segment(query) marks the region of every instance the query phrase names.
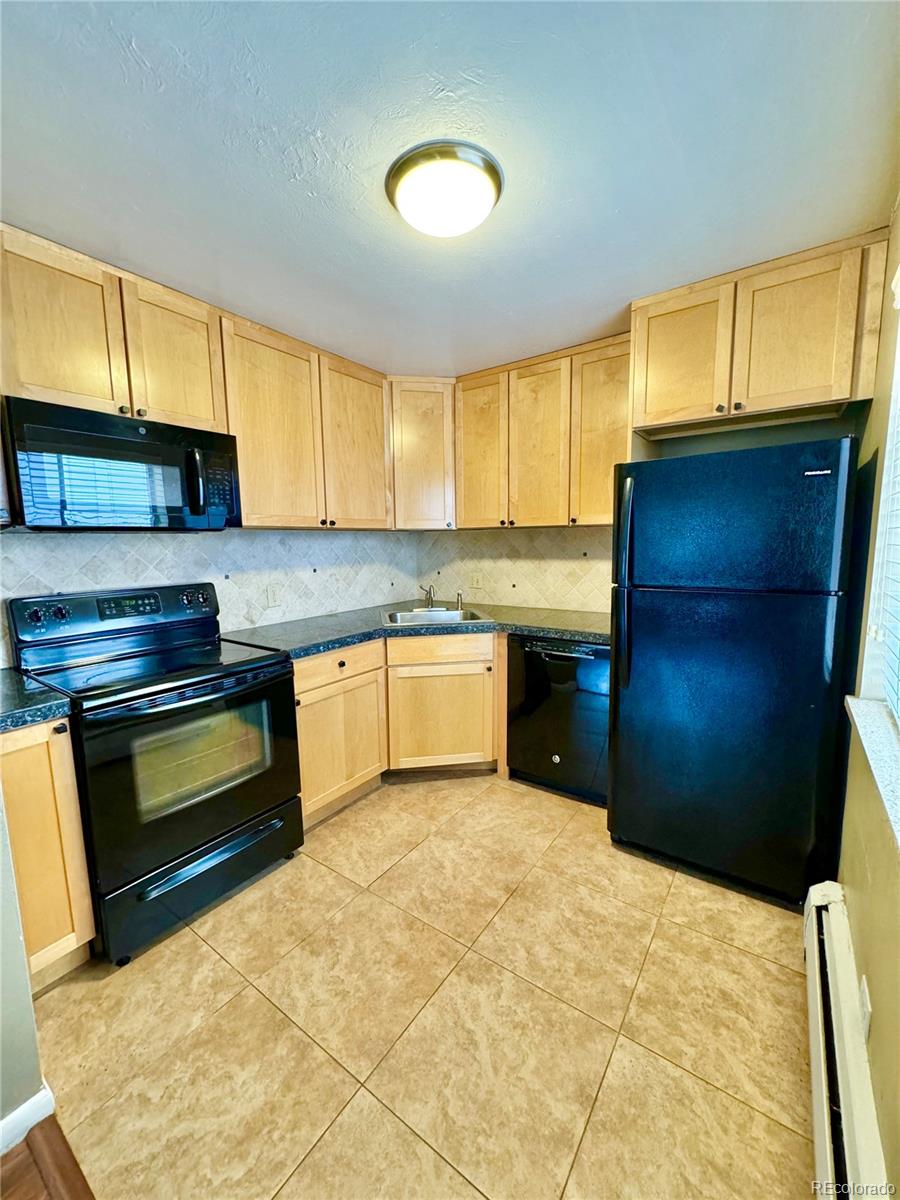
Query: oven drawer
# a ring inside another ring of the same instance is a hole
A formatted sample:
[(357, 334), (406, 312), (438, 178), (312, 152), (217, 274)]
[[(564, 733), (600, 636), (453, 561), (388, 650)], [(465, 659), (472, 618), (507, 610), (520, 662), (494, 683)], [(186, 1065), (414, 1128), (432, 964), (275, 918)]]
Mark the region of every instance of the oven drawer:
[(383, 637), (374, 640), (295, 660), (294, 665), (294, 686), (296, 695), (332, 683), (385, 666), (385, 645)]
[(199, 910), (302, 845), (303, 836), (300, 801), (295, 797), (223, 836), (99, 900), (100, 932), (105, 953), (113, 962), (129, 957), (155, 937), (196, 914)]

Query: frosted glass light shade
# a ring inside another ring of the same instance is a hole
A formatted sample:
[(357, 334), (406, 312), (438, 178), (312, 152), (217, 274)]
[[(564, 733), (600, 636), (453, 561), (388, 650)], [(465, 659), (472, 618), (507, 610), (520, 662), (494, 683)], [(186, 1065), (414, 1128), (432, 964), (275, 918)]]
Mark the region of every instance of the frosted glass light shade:
[(401, 155), (389, 169), (385, 184), (388, 197), (408, 224), (426, 235), (445, 238), (459, 236), (475, 228), (483, 222), (497, 203), (502, 189), (502, 177), (498, 164), (486, 151), (466, 143), (452, 142), (434, 142), (415, 147)]

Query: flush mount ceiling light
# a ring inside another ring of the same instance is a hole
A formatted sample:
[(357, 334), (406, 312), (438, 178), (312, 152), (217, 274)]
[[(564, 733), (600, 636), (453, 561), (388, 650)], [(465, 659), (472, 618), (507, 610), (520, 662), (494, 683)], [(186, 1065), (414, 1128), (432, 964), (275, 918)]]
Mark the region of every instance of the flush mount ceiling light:
[(487, 151), (470, 143), (447, 140), (424, 143), (407, 150), (394, 161), (387, 173), (385, 187), (389, 199), (407, 223), (427, 235), (445, 238), (459, 236), (475, 228), (483, 222), (499, 200), (503, 185), (502, 174), (498, 163)]

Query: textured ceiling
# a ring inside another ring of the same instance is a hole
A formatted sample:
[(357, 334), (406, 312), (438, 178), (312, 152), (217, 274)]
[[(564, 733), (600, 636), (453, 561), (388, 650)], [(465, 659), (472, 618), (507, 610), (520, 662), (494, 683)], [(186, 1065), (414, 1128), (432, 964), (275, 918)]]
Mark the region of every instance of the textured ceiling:
[[(9, 3), (2, 3), (2, 218), (391, 372), (453, 374), (627, 328), (626, 307), (631, 297), (883, 224), (890, 213), (897, 155), (897, 8), (895, 4), (687, 3)], [(405, 146), (440, 135), (467, 138), (487, 146), (502, 162), (508, 186), (497, 210), (477, 232), (449, 241), (429, 239), (405, 226), (384, 197), (385, 168)]]

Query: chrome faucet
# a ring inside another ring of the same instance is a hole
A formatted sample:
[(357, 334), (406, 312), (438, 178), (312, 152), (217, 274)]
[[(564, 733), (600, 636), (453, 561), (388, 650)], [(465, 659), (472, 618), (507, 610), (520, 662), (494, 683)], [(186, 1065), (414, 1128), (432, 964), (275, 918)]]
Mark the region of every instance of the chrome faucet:
[(463, 607), (463, 594), (461, 591), (457, 591), (456, 598), (456, 607), (458, 611), (462, 611)]
[(433, 584), (430, 584), (426, 587), (420, 585), (420, 590), (426, 593), (427, 601), (427, 608), (434, 608), (435, 592)]

